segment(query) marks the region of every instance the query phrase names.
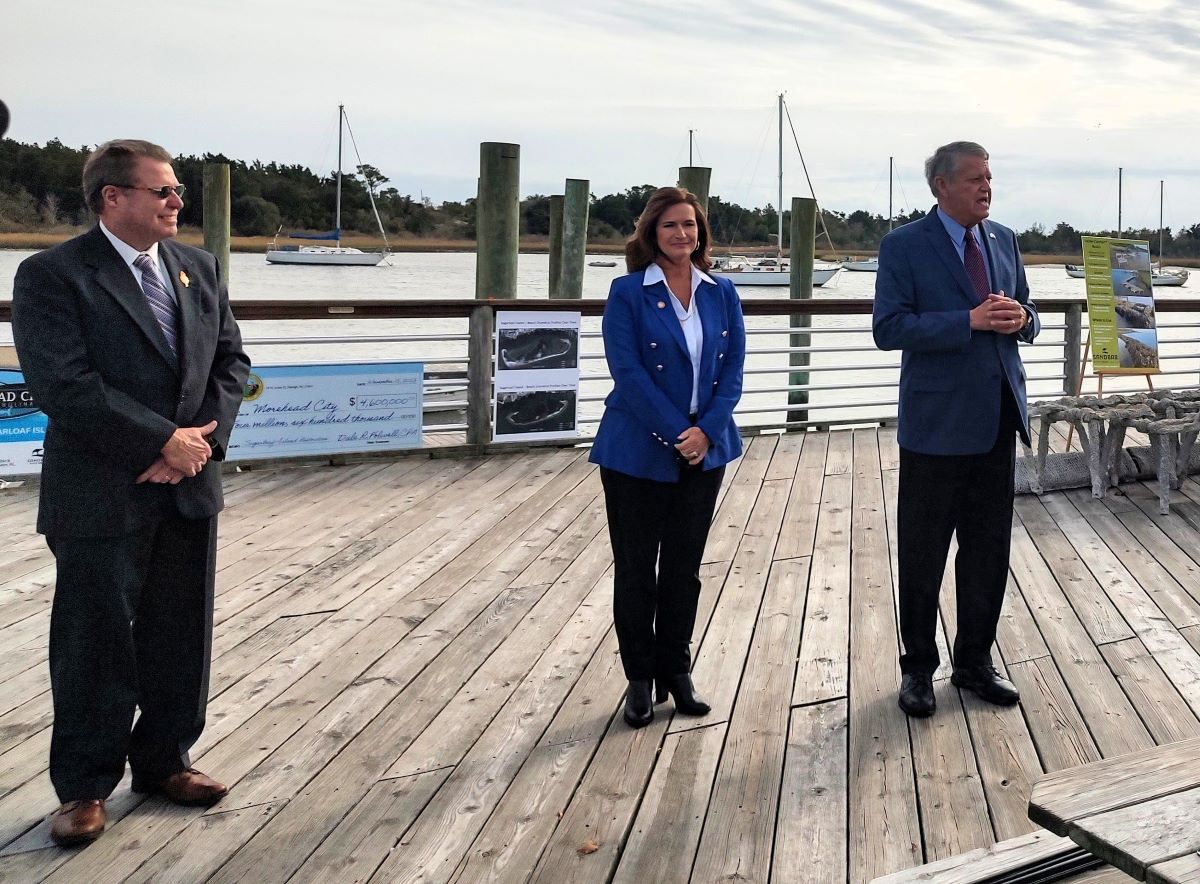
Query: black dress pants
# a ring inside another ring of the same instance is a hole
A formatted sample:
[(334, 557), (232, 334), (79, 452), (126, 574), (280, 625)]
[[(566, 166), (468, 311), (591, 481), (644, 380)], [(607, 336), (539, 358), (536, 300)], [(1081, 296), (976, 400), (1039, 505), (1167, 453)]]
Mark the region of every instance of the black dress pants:
[[(203, 730), (208, 689), (216, 547), (216, 518), (193, 520), (181, 518), (172, 508), (143, 530), (123, 537), (48, 537), (48, 543), (56, 558), (57, 579), (52, 608), (49, 649), (54, 715), (49, 772), (60, 802), (108, 797), (124, 774), (126, 758), (135, 777), (154, 782), (190, 766), (188, 752)], [(141, 714), (131, 731), (136, 706)]]
[(992, 450), (976, 455), (928, 455), (900, 449), (897, 527), (900, 632), (904, 651), (899, 659), (902, 672), (934, 673), (940, 663), (935, 637), (939, 594), (951, 537), (957, 533), (958, 547), (955, 563), (957, 630), (953, 651), (955, 668), (989, 665), (1008, 575), (1014, 493), (1015, 435), (1020, 420), (1010, 391), (1002, 390), (1000, 428)]
[(637, 680), (688, 673), (691, 667), (690, 644), (701, 586), (699, 570), (725, 467), (704, 471), (682, 468), (680, 482), (672, 483), (642, 479), (601, 467), (614, 565), (614, 621), (626, 679)]

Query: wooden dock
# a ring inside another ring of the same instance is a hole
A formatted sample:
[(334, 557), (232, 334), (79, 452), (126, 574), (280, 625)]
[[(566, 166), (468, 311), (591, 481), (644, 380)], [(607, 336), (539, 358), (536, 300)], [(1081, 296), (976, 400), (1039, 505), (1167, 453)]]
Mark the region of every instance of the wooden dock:
[[(624, 685), (611, 626), (610, 558), (599, 477), (582, 450), (550, 450), (468, 459), (416, 457), (338, 467), (296, 467), (229, 474), (222, 522), (209, 721), (194, 763), (233, 786), (227, 800), (204, 812), (130, 794), (127, 778), (110, 799), (110, 830), (86, 850), (62, 851), (49, 843), (46, 818), (57, 806), (46, 773), (51, 717), (46, 648), (54, 564), (33, 526), (37, 493), (29, 486), (0, 493), (0, 819), (0, 881), (431, 882), (859, 882), (1026, 833), (1030, 783), (1044, 772), (1200, 734), (1200, 488), (1190, 481), (1162, 517), (1153, 489), (1135, 484), (1096, 502), (1086, 490), (1018, 498), (1012, 570), (996, 660), (1023, 691), (1020, 706), (1000, 709), (959, 694), (941, 670), (934, 718), (910, 722), (897, 707), (894, 524), (897, 454), (892, 430), (756, 436), (728, 474), (708, 547), (695, 645), (695, 679), (715, 708), (707, 718), (673, 718), (669, 701), (651, 726), (634, 732), (619, 717)], [(944, 626), (954, 629), (954, 593), (943, 593)]]

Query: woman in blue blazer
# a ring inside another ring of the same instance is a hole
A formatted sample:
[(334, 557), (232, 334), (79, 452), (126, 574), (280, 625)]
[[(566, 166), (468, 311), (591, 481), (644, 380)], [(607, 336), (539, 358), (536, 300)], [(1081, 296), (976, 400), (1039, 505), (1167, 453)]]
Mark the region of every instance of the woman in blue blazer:
[(726, 463), (741, 455), (742, 443), (731, 414), (741, 395), (746, 336), (739, 299), (731, 281), (708, 276), (710, 231), (702, 208), (694, 195), (680, 188), (666, 187), (654, 192), (625, 248), (628, 274), (613, 282), (602, 321), (606, 356), (614, 382), (590, 457), (601, 469), (614, 562), (614, 617), (624, 671), (629, 682), (623, 717), (633, 728), (652, 722), (651, 680), (656, 681), (658, 703), (672, 695), (678, 712), (702, 716), (710, 709), (692, 685), (690, 647), (700, 589), (699, 569)]

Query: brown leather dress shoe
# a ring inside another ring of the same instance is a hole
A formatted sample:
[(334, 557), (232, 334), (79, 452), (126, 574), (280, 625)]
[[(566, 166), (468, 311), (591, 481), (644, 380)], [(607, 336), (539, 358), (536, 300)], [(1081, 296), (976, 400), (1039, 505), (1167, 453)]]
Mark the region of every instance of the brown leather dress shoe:
[(173, 774), (158, 782), (148, 782), (135, 778), (131, 785), (132, 791), (162, 795), (174, 803), (186, 806), (210, 806), (216, 803), (228, 793), (227, 787), (195, 769), (187, 769)]
[(53, 817), (50, 833), (52, 840), (61, 847), (69, 847), (88, 843), (97, 839), (104, 830), (106, 823), (105, 801), (101, 799), (71, 801), (63, 804)]

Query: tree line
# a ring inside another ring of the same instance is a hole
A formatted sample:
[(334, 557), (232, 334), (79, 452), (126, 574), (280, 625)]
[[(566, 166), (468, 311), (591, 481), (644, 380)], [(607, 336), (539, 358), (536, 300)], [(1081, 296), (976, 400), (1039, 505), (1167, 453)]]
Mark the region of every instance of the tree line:
[[(187, 193), (180, 223), (199, 226), (203, 220), (202, 177), (205, 163), (228, 163), (231, 177), (231, 226), (235, 236), (272, 235), (278, 230), (315, 231), (332, 229), (335, 210), (335, 173), (320, 175), (303, 166), (231, 159), (220, 154), (177, 157), (174, 168)], [(90, 147), (72, 148), (53, 138), (43, 146), (0, 138), (0, 232), (87, 225), (92, 221), (78, 184)], [(377, 230), (369, 198), (373, 194), (385, 231), (391, 236), (470, 240), (475, 237), (475, 199), (434, 205), (431, 200), (400, 193), (377, 167), (362, 164), (342, 177), (342, 230), (373, 235)], [(773, 245), (778, 218), (775, 206), (748, 208), (712, 195), (709, 201), (709, 218), (716, 247)], [(628, 236), (655, 187), (645, 184), (592, 199), (589, 212), (589, 239), (619, 241)], [(830, 242), (818, 226), (818, 248), (846, 253), (874, 250), (889, 228), (888, 218), (862, 210), (847, 212), (821, 210)], [(1115, 231), (1081, 231), (1062, 221), (1051, 230), (1038, 223), (1017, 235), (1022, 252), (1078, 255), (1081, 234), (1115, 235)], [(520, 204), (521, 233), (536, 236), (549, 234), (549, 195), (528, 195)], [(1164, 252), (1172, 257), (1200, 257), (1200, 223), (1164, 233)], [(1153, 253), (1157, 254), (1158, 230), (1127, 230), (1126, 238), (1150, 240)], [(926, 213), (918, 210), (892, 218), (892, 227), (918, 219)], [(784, 212), (785, 248), (791, 212)]]

